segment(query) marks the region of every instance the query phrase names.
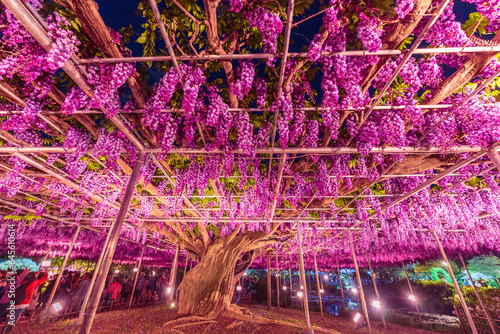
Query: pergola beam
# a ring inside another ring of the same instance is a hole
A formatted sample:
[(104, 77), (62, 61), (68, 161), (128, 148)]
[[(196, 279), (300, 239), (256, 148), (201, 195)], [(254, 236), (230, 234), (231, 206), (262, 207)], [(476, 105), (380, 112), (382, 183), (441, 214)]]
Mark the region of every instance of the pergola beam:
[[(176, 59), (182, 61), (207, 61), (222, 60), (245, 59), (256, 59), (279, 58), (284, 57), (284, 53), (250, 53), (248, 54), (206, 55), (195, 56), (197, 55), (182, 55), (176, 56)], [(500, 52), (500, 46), (475, 46), (473, 47), (450, 47), (428, 48), (417, 48), (411, 53), (414, 55), (432, 54), (465, 53), (481, 53)], [(121, 63), (130, 62), (172, 61), (172, 56), (150, 56), (148, 57), (135, 57), (113, 58), (101, 58), (79, 59), (77, 64)], [(393, 49), (389, 50), (380, 50), (376, 52), (370, 52), (363, 50), (354, 50), (338, 52), (322, 52), (321, 57), (327, 57), (339, 55), (351, 56), (355, 56), (359, 57), (372, 55), (383, 56), (395, 56), (409, 53), (408, 49), (398, 50), (400, 49)], [(290, 52), (286, 55), (290, 58), (304, 58), (308, 57), (308, 52)]]
[[(369, 154), (445, 154), (476, 153), (482, 151), (482, 147), (475, 147), (467, 145), (450, 146), (445, 149), (440, 147), (432, 146), (433, 147), (424, 146), (414, 147), (408, 146), (398, 147), (394, 146), (374, 147), (370, 150)], [(277, 147), (259, 148), (255, 149), (255, 154), (327, 154), (331, 155), (350, 154), (356, 154), (361, 152), (355, 147), (291, 147), (284, 149)], [(20, 147), (0, 146), (0, 153), (60, 153), (62, 154), (75, 152), (76, 148), (68, 149), (61, 147)], [(180, 148), (176, 147), (167, 152), (163, 152), (163, 148), (145, 148), (143, 152), (148, 153), (189, 154), (222, 154), (226, 152), (222, 149), (217, 149), (208, 151), (204, 148)], [(245, 152), (241, 149), (232, 149), (230, 153), (237, 154), (244, 154)], [(490, 150), (499, 151), (500, 147), (495, 147)], [(94, 150), (90, 149), (85, 154), (90, 154)]]
[[(257, 112), (272, 111), (271, 108), (239, 108), (228, 108), (228, 111), (232, 113), (241, 112)], [(415, 108), (426, 109), (447, 109), (455, 106), (451, 104), (438, 104), (434, 105), (423, 104), (411, 106)], [(407, 105), (378, 105), (372, 110), (401, 110), (407, 108)], [(84, 109), (80, 110), (76, 110), (71, 114), (102, 114), (102, 110), (88, 109)], [(17, 111), (13, 110), (0, 110), (0, 116), (10, 116), (22, 114), (24, 112), (20, 110)], [(322, 107), (303, 107), (301, 108), (294, 108), (294, 110), (301, 111), (312, 112), (324, 110)], [(61, 115), (63, 112), (50, 110), (42, 110), (38, 115)], [(183, 113), (184, 109), (181, 108), (177, 109), (163, 109), (159, 111), (162, 113)], [(144, 113), (143, 109), (136, 109), (138, 110), (124, 112), (130, 114), (140, 114)], [(360, 110), (357, 108), (338, 108), (337, 111), (355, 111)], [(485, 106), (497, 104), (498, 102), (493, 103), (485, 103)]]

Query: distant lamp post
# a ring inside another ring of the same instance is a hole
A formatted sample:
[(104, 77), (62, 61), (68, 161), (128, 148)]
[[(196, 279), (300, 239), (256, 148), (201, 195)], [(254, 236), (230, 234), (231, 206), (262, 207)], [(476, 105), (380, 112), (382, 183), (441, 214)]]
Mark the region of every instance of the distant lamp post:
[(409, 300), (413, 301), (417, 300), (416, 299), (414, 295), (409, 295)]
[(380, 308), (380, 301), (376, 300), (372, 302), (372, 306), (378, 308)]

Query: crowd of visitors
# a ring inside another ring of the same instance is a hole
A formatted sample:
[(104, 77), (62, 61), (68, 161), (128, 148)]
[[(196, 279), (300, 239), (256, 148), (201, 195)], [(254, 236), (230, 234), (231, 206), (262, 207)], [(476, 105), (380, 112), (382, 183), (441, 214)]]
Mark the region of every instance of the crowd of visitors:
[[(26, 269), (11, 273), (0, 271), (0, 317), (7, 327), (3, 333), (9, 333), (13, 328), (11, 320), (18, 322), (22, 316), (31, 316), (37, 310), (46, 308), (56, 283), (57, 275), (47, 282), (48, 274), (43, 271), (35, 272)], [(55, 293), (48, 312), (49, 316), (78, 313), (89, 288), (93, 272), (83, 273), (65, 270)], [(152, 301), (157, 298), (161, 301), (166, 301), (169, 281), (167, 272), (157, 277), (154, 273), (148, 276), (145, 272), (141, 272), (138, 277), (133, 299), (137, 303), (147, 301)], [(119, 274), (114, 275), (108, 274), (102, 294), (101, 306), (105, 307), (119, 301), (128, 302), (132, 294), (135, 279), (135, 275), (128, 276)], [(15, 280), (15, 298), (9, 292), (11, 279)], [(14, 304), (12, 312), (10, 309), (10, 304)]]

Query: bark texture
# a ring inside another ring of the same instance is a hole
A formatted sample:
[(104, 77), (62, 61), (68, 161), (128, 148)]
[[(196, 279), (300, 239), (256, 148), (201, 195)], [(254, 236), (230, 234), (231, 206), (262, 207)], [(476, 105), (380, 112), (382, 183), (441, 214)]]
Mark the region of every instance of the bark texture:
[(179, 286), (178, 305), (178, 314), (182, 316), (192, 315), (210, 318), (214, 318), (220, 314), (223, 310), (229, 310), (234, 292), (235, 284), (239, 274), (247, 269), (253, 259), (253, 254), (245, 256), (241, 261), (244, 265), (240, 266), (235, 270), (238, 261), (247, 246), (265, 237), (265, 233), (261, 232), (252, 232), (230, 238), (232, 240), (219, 239), (215, 240), (207, 249), (205, 254), (201, 255), (199, 263), (192, 269), (187, 274)]

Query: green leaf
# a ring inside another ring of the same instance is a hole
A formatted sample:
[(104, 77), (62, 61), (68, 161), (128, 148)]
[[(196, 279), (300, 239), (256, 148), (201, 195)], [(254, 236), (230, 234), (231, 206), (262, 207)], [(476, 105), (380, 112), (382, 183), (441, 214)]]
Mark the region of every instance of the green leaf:
[(406, 49), (410, 46), (414, 39), (414, 37), (412, 34), (405, 39), (403, 41), (398, 48), (400, 50)]
[(141, 36), (135, 41), (141, 44), (145, 44), (147, 41), (147, 31), (145, 31), (145, 32), (141, 34)]
[(480, 13), (476, 12), (474, 13), (470, 13), (469, 15), (469, 19), (462, 25), (462, 29), (466, 32), (467, 36), (473, 34), (476, 30), (480, 35), (484, 34), (488, 34), (485, 28), (489, 23), (489, 20), (483, 17)]

